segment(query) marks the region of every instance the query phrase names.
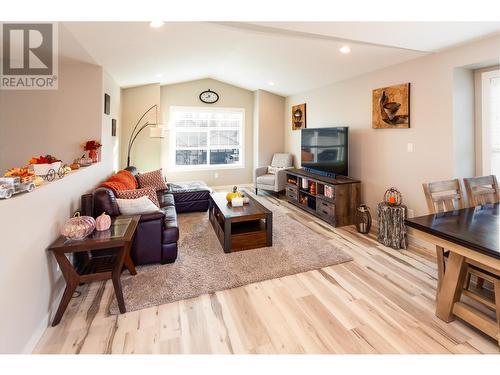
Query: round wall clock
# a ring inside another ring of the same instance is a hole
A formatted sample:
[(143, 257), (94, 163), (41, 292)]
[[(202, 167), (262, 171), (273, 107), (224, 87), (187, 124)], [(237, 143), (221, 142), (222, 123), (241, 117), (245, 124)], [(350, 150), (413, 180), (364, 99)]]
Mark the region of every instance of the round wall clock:
[(204, 91), (199, 95), (199, 99), (203, 102), (208, 104), (212, 104), (218, 101), (219, 100), (219, 96), (216, 92), (212, 91), (210, 89), (206, 91)]

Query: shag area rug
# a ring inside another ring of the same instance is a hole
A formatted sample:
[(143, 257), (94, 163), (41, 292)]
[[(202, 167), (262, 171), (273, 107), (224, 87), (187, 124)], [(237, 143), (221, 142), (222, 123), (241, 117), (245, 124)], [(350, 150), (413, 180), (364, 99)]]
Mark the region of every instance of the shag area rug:
[[(187, 213), (178, 215), (180, 238), (178, 245), (178, 257), (175, 263), (163, 265), (151, 265), (137, 267), (137, 276), (129, 276), (126, 270), (122, 277), (122, 285), (127, 312), (159, 305), (248, 284), (330, 266), (352, 260), (350, 256), (329, 242), (327, 238), (288, 216), (284, 209), (260, 198), (259, 201), (273, 212), (273, 246), (225, 254), (208, 219), (208, 212), (198, 213)], [(110, 307), (110, 314), (118, 314), (118, 307), (115, 298)]]

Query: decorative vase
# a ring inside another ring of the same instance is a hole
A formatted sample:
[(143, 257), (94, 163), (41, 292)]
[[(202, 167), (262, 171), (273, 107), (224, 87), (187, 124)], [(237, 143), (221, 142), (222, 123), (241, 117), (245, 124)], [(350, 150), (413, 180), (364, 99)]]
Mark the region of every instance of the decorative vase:
[(93, 163), (95, 163), (99, 160), (96, 159), (98, 158), (97, 154), (97, 150), (93, 149), (91, 150), (89, 150), (89, 158), (91, 158)]

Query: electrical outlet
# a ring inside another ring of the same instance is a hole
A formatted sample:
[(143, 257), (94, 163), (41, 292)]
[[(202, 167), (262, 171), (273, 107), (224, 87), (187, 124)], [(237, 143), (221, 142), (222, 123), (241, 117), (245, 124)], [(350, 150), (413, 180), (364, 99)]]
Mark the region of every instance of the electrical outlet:
[(413, 153), (414, 151), (414, 147), (413, 143), (407, 143), (407, 152), (409, 153)]
[(407, 211), (408, 215), (408, 218), (413, 218), (414, 216), (414, 211), (413, 209), (409, 209), (408, 207)]
[(216, 180), (219, 176), (219, 173), (217, 172), (214, 173), (214, 177)]

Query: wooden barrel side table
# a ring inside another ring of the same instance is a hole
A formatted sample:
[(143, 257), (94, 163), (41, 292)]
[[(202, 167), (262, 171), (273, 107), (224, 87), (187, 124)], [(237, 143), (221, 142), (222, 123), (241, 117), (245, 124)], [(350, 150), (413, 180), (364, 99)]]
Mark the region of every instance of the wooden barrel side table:
[(407, 249), (407, 236), (405, 222), (407, 211), (406, 205), (392, 206), (384, 202), (378, 204), (377, 209), (378, 231), (377, 240), (384, 245), (396, 249)]

